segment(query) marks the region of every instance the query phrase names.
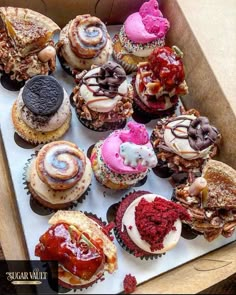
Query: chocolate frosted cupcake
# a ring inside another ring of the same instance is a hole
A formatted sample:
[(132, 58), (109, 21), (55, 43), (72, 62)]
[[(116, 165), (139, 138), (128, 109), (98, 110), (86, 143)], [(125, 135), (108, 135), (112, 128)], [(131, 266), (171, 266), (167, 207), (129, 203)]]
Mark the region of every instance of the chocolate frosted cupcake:
[(27, 180), (26, 178), (27, 187), (30, 192), (32, 197), (45, 207), (57, 210), (60, 209), (68, 208), (84, 196), (91, 182), (92, 173), (91, 164), (88, 158), (84, 154), (80, 148), (79, 148), (73, 143), (66, 141), (54, 141), (43, 146), (27, 167)]
[(39, 242), (35, 247), (35, 255), (39, 257), (42, 260), (50, 261), (54, 260), (58, 261), (58, 285), (69, 289), (85, 289), (97, 282), (105, 279), (104, 275), (107, 271), (111, 274), (117, 270), (117, 250), (108, 233), (108, 231), (102, 222), (96, 216), (78, 211), (58, 211), (49, 219), (50, 228), (39, 237)]
[(113, 130), (122, 127), (126, 123), (126, 119), (132, 115), (133, 111), (132, 106), (133, 92), (132, 87), (128, 84), (125, 72), (121, 66), (111, 61), (100, 67), (93, 67), (90, 71), (85, 71), (80, 74), (76, 75), (76, 81), (78, 84), (73, 90), (73, 98), (75, 105), (77, 115), (82, 124), (83, 124), (90, 129), (97, 131)]
[(29, 80), (20, 91), (18, 97), (14, 103), (12, 109), (12, 119), (15, 130), (21, 138), (33, 144), (46, 143), (58, 139), (63, 136), (70, 126), (71, 118), (71, 113), (69, 97), (65, 90), (60, 85), (55, 78), (48, 76), (38, 75)]
[(177, 47), (173, 46), (172, 48), (166, 47), (156, 48), (149, 57), (147, 62), (138, 63), (138, 68), (136, 76), (133, 80), (134, 96), (134, 115), (140, 115), (146, 118), (153, 119), (166, 116), (174, 113), (180, 97), (188, 93), (188, 88), (185, 79), (184, 67), (182, 59), (183, 54)]
[(148, 259), (152, 258), (156, 258), (166, 252), (174, 248), (178, 242), (181, 235), (182, 224), (181, 220), (189, 220), (189, 216), (186, 209), (180, 205), (174, 203), (157, 194), (153, 194), (147, 191), (135, 191), (128, 194), (120, 203), (117, 210), (115, 222), (116, 224), (115, 233), (119, 243), (125, 250), (137, 257)]
[(158, 163), (156, 170), (161, 176), (161, 172), (167, 169), (169, 173), (167, 176), (173, 173), (177, 174), (186, 173), (186, 177), (191, 177), (191, 174), (199, 174), (208, 160), (216, 155), (217, 151), (217, 144), (221, 138), (219, 131), (214, 126), (210, 125), (208, 118), (200, 116), (200, 114), (195, 110), (190, 110), (181, 115), (170, 117), (159, 120), (151, 135), (151, 141), (156, 152)]
[(214, 160), (209, 160), (204, 168), (201, 176), (186, 184), (182, 184), (176, 187), (173, 199), (178, 203), (183, 205), (188, 211), (191, 218), (187, 223), (194, 233), (203, 234), (205, 239), (210, 242), (216, 239), (221, 235), (227, 238), (231, 237), (235, 231), (236, 225), (236, 171), (231, 167), (224, 163)]
[(128, 129), (117, 130), (110, 134), (107, 138), (96, 143), (92, 151), (91, 156), (92, 169), (93, 169), (96, 179), (104, 186), (115, 190), (122, 189), (126, 189), (133, 186), (146, 177), (150, 168), (156, 167), (157, 160), (151, 144), (150, 142), (148, 133), (144, 125), (133, 122), (130, 121), (127, 125)]
[(59, 26), (49, 18), (35, 11), (26, 8), (8, 7), (0, 7), (0, 16), (4, 26), (1, 26), (0, 35), (1, 44), (0, 49), (0, 69), (9, 74), (11, 79), (19, 81), (27, 80), (36, 75), (47, 75), (55, 70), (56, 66), (56, 52), (53, 39), (54, 32), (60, 31)]
[(85, 15), (78, 15), (65, 26), (62, 30), (59, 37), (59, 41), (57, 44), (57, 51), (59, 59), (63, 67), (68, 73), (72, 74), (72, 70), (89, 70), (92, 65), (102, 65), (107, 62), (112, 53), (112, 42), (105, 25), (99, 18), (87, 14)]
[(137, 70), (138, 63), (147, 61), (148, 57), (153, 50), (157, 47), (161, 47), (165, 45), (165, 38), (170, 26), (169, 22), (163, 15), (159, 8), (158, 2), (155, 0), (151, 0), (142, 4), (138, 12), (136, 12), (128, 16), (123, 25), (119, 33), (114, 36), (113, 43), (113, 56), (115, 60), (123, 66), (127, 73), (129, 73)]

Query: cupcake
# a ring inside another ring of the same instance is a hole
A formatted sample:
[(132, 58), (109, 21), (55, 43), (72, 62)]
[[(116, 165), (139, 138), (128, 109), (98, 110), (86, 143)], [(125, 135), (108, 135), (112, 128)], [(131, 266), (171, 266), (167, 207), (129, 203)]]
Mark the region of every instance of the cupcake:
[(99, 66), (107, 62), (112, 53), (112, 42), (107, 30), (106, 26), (99, 18), (86, 14), (84, 15), (79, 15), (74, 19), (69, 22), (61, 31), (57, 45), (57, 51), (59, 59), (63, 67), (68, 73), (72, 74), (73, 70), (89, 70), (93, 64)]
[(59, 26), (49, 18), (35, 11), (26, 8), (6, 7), (0, 7), (0, 14), (3, 25), (0, 31), (1, 46), (0, 47), (0, 67), (2, 71), (10, 75), (10, 79), (20, 81), (27, 80), (36, 75), (46, 75), (54, 71), (56, 66), (56, 52), (53, 39), (54, 32), (60, 31)]
[(12, 119), (15, 130), (18, 135), (26, 141), (34, 144), (45, 143), (56, 140), (63, 136), (70, 127), (71, 117), (71, 113), (69, 96), (56, 79), (50, 76), (39, 75), (30, 79), (21, 89), (17, 98), (12, 107)]
[(33, 199), (35, 200), (44, 207), (56, 210), (68, 208), (75, 204), (86, 195), (91, 182), (92, 172), (90, 160), (85, 155), (81, 149), (77, 147), (77, 145), (71, 142), (65, 141), (54, 141), (43, 146), (27, 165), (26, 181), (27, 187)]
[(101, 140), (95, 144), (91, 154), (91, 158), (92, 168), (96, 178), (103, 186), (116, 190), (121, 189), (126, 189), (133, 186), (146, 177), (149, 171), (149, 168), (155, 167), (157, 163), (157, 160), (151, 144), (149, 140), (149, 135), (144, 125), (130, 121), (127, 125), (128, 129), (122, 129), (112, 132), (105, 140)]
[(134, 96), (134, 113), (142, 115), (146, 118), (153, 119), (173, 114), (178, 104), (179, 97), (188, 94), (188, 88), (185, 79), (184, 65), (182, 60), (183, 54), (175, 45), (172, 48), (168, 47), (156, 48), (149, 57), (147, 62), (139, 63), (136, 77), (133, 78)]
[(151, 135), (151, 141), (158, 159), (158, 166), (155, 168), (159, 176), (167, 177), (174, 173), (175, 174), (185, 174), (189, 177), (193, 174), (199, 174), (208, 160), (216, 155), (220, 138), (220, 134), (216, 127), (210, 125), (208, 118), (201, 116), (196, 110), (192, 109), (178, 116), (167, 117), (159, 120)]
[(203, 170), (201, 177), (197, 177), (193, 181), (186, 184), (181, 184), (176, 187), (173, 199), (179, 204), (182, 204), (188, 211), (191, 218), (187, 223), (194, 233), (202, 234), (207, 241), (211, 242), (221, 235), (227, 238), (231, 237), (235, 231), (236, 225), (236, 172), (233, 168), (222, 162), (214, 160), (209, 160)]
[(124, 24), (121, 28), (120, 32), (114, 36), (113, 43), (113, 56), (117, 62), (123, 66), (127, 73), (129, 73), (137, 70), (137, 64), (141, 62), (145, 62), (152, 51), (157, 47), (161, 47), (165, 45), (165, 37), (169, 29), (169, 23), (167, 19), (163, 17), (162, 13), (159, 9), (158, 4), (156, 0), (151, 0), (142, 5), (139, 11), (132, 14), (125, 20)]
[(108, 272), (113, 273), (117, 268), (117, 251), (115, 246), (108, 235), (106, 233), (104, 224), (97, 217), (78, 211), (58, 211), (49, 219), (50, 228), (39, 238), (39, 242), (35, 248), (35, 256), (39, 256), (41, 260), (50, 261), (54, 260), (58, 261), (58, 285), (70, 289), (81, 289), (89, 287), (99, 280), (104, 279), (104, 273)]
[(92, 67), (92, 69), (76, 75), (77, 86), (73, 90), (73, 98), (77, 116), (81, 123), (90, 129), (97, 131), (104, 131), (117, 129), (124, 126), (127, 118), (131, 117), (133, 110), (132, 106), (133, 98), (133, 89), (128, 83), (125, 72), (121, 66), (111, 61), (99, 67)]
[(115, 233), (119, 243), (125, 250), (137, 257), (148, 259), (151, 258), (156, 258), (169, 251), (175, 247), (180, 239), (182, 227), (181, 220), (189, 220), (189, 216), (185, 208), (156, 194), (151, 193), (147, 191), (135, 191), (130, 193), (120, 202), (116, 213), (115, 224), (116, 224)]

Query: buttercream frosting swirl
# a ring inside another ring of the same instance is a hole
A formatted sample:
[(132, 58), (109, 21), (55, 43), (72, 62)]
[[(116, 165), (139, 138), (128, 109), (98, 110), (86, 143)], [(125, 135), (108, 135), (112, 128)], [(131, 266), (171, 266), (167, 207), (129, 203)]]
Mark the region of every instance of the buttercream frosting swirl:
[(170, 149), (170, 150), (184, 158), (189, 160), (193, 159), (202, 158), (206, 158), (211, 150), (212, 146), (216, 141), (219, 136), (218, 130), (213, 126), (209, 124), (209, 120), (205, 117), (197, 117), (193, 115), (182, 115), (173, 119), (165, 125), (164, 138), (165, 143)]
[(141, 173), (145, 172), (150, 168), (155, 167), (157, 163), (157, 159), (154, 152), (151, 144), (149, 138), (147, 131), (144, 125), (133, 122), (129, 122), (127, 125), (130, 130), (117, 130), (112, 133), (108, 138), (104, 140), (102, 147), (102, 157), (107, 166), (115, 173), (129, 174), (134, 173)]
[(69, 142), (63, 141), (57, 141), (44, 145), (37, 155), (36, 163), (36, 167), (38, 175), (42, 182), (46, 183), (50, 187), (57, 190), (63, 190), (68, 189), (74, 186), (81, 178), (85, 170), (85, 165), (86, 161), (85, 156), (81, 150), (74, 144)]

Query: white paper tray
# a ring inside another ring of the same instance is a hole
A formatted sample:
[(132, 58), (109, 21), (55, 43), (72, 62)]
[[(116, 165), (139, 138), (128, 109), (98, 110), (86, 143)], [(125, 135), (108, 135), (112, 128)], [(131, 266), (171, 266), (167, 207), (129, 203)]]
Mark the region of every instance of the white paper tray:
[[(105, 274), (105, 280), (96, 284), (83, 291), (75, 291), (79, 294), (115, 294), (123, 291), (123, 280), (126, 274), (130, 273), (136, 277), (138, 284), (174, 268), (231, 242), (236, 239), (236, 233), (232, 237), (227, 239), (221, 236), (209, 244), (201, 235), (192, 240), (187, 240), (181, 237), (179, 242), (175, 248), (156, 260), (145, 261), (135, 257), (123, 250), (115, 239), (114, 239), (118, 252), (118, 270), (113, 274)], [(48, 221), (52, 214), (44, 216), (39, 215), (33, 212), (29, 203), (29, 198), (23, 184), (23, 170), (27, 161), (36, 149), (25, 149), (18, 146), (14, 140), (14, 130), (11, 118), (11, 108), (18, 94), (18, 91), (14, 92), (6, 90), (0, 84), (0, 122), (2, 135), (7, 157), (16, 197), (30, 259), (39, 259), (34, 254), (35, 245), (38, 243), (39, 237), (49, 228)], [(116, 192), (103, 188), (93, 177), (92, 180), (91, 190), (82, 204), (78, 204), (73, 210), (78, 210), (92, 212), (106, 221), (106, 214), (108, 209), (112, 204), (116, 203), (126, 194), (134, 189)], [(97, 132), (89, 130), (79, 122), (73, 108), (72, 123), (69, 131), (62, 139), (74, 142), (86, 152), (88, 148), (99, 140), (104, 138), (111, 132)], [(142, 189), (158, 194), (170, 199), (173, 189), (167, 179), (162, 179), (158, 177), (150, 170), (147, 181), (143, 186), (135, 188), (135, 190)], [(61, 68), (57, 60), (58, 65), (57, 70), (54, 75), (65, 89), (70, 94), (75, 84), (72, 78), (65, 72)], [(156, 124), (155, 119), (146, 125), (149, 135)], [(119, 28), (119, 26), (110, 26), (109, 30), (112, 36)]]

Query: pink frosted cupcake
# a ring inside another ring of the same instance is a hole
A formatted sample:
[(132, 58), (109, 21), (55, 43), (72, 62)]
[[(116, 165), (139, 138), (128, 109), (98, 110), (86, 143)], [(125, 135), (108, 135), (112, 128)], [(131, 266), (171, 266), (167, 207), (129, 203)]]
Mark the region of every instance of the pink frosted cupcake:
[(157, 160), (150, 142), (148, 133), (144, 125), (133, 122), (129, 122), (127, 125), (129, 130), (125, 129), (117, 130), (110, 134), (110, 136), (104, 140), (98, 142), (92, 150), (91, 157), (92, 168), (96, 178), (101, 184), (108, 188), (115, 189), (126, 189), (135, 185), (147, 175), (150, 168), (156, 167)]
[(154, 48), (164, 46), (165, 44), (165, 37), (170, 27), (169, 22), (163, 15), (159, 8), (158, 4), (156, 0), (151, 0), (143, 4), (138, 12), (131, 14), (126, 20), (119, 33), (114, 37), (113, 42), (113, 55), (117, 62), (123, 66), (127, 73), (137, 70), (137, 63), (147, 61), (147, 58), (153, 50)]

